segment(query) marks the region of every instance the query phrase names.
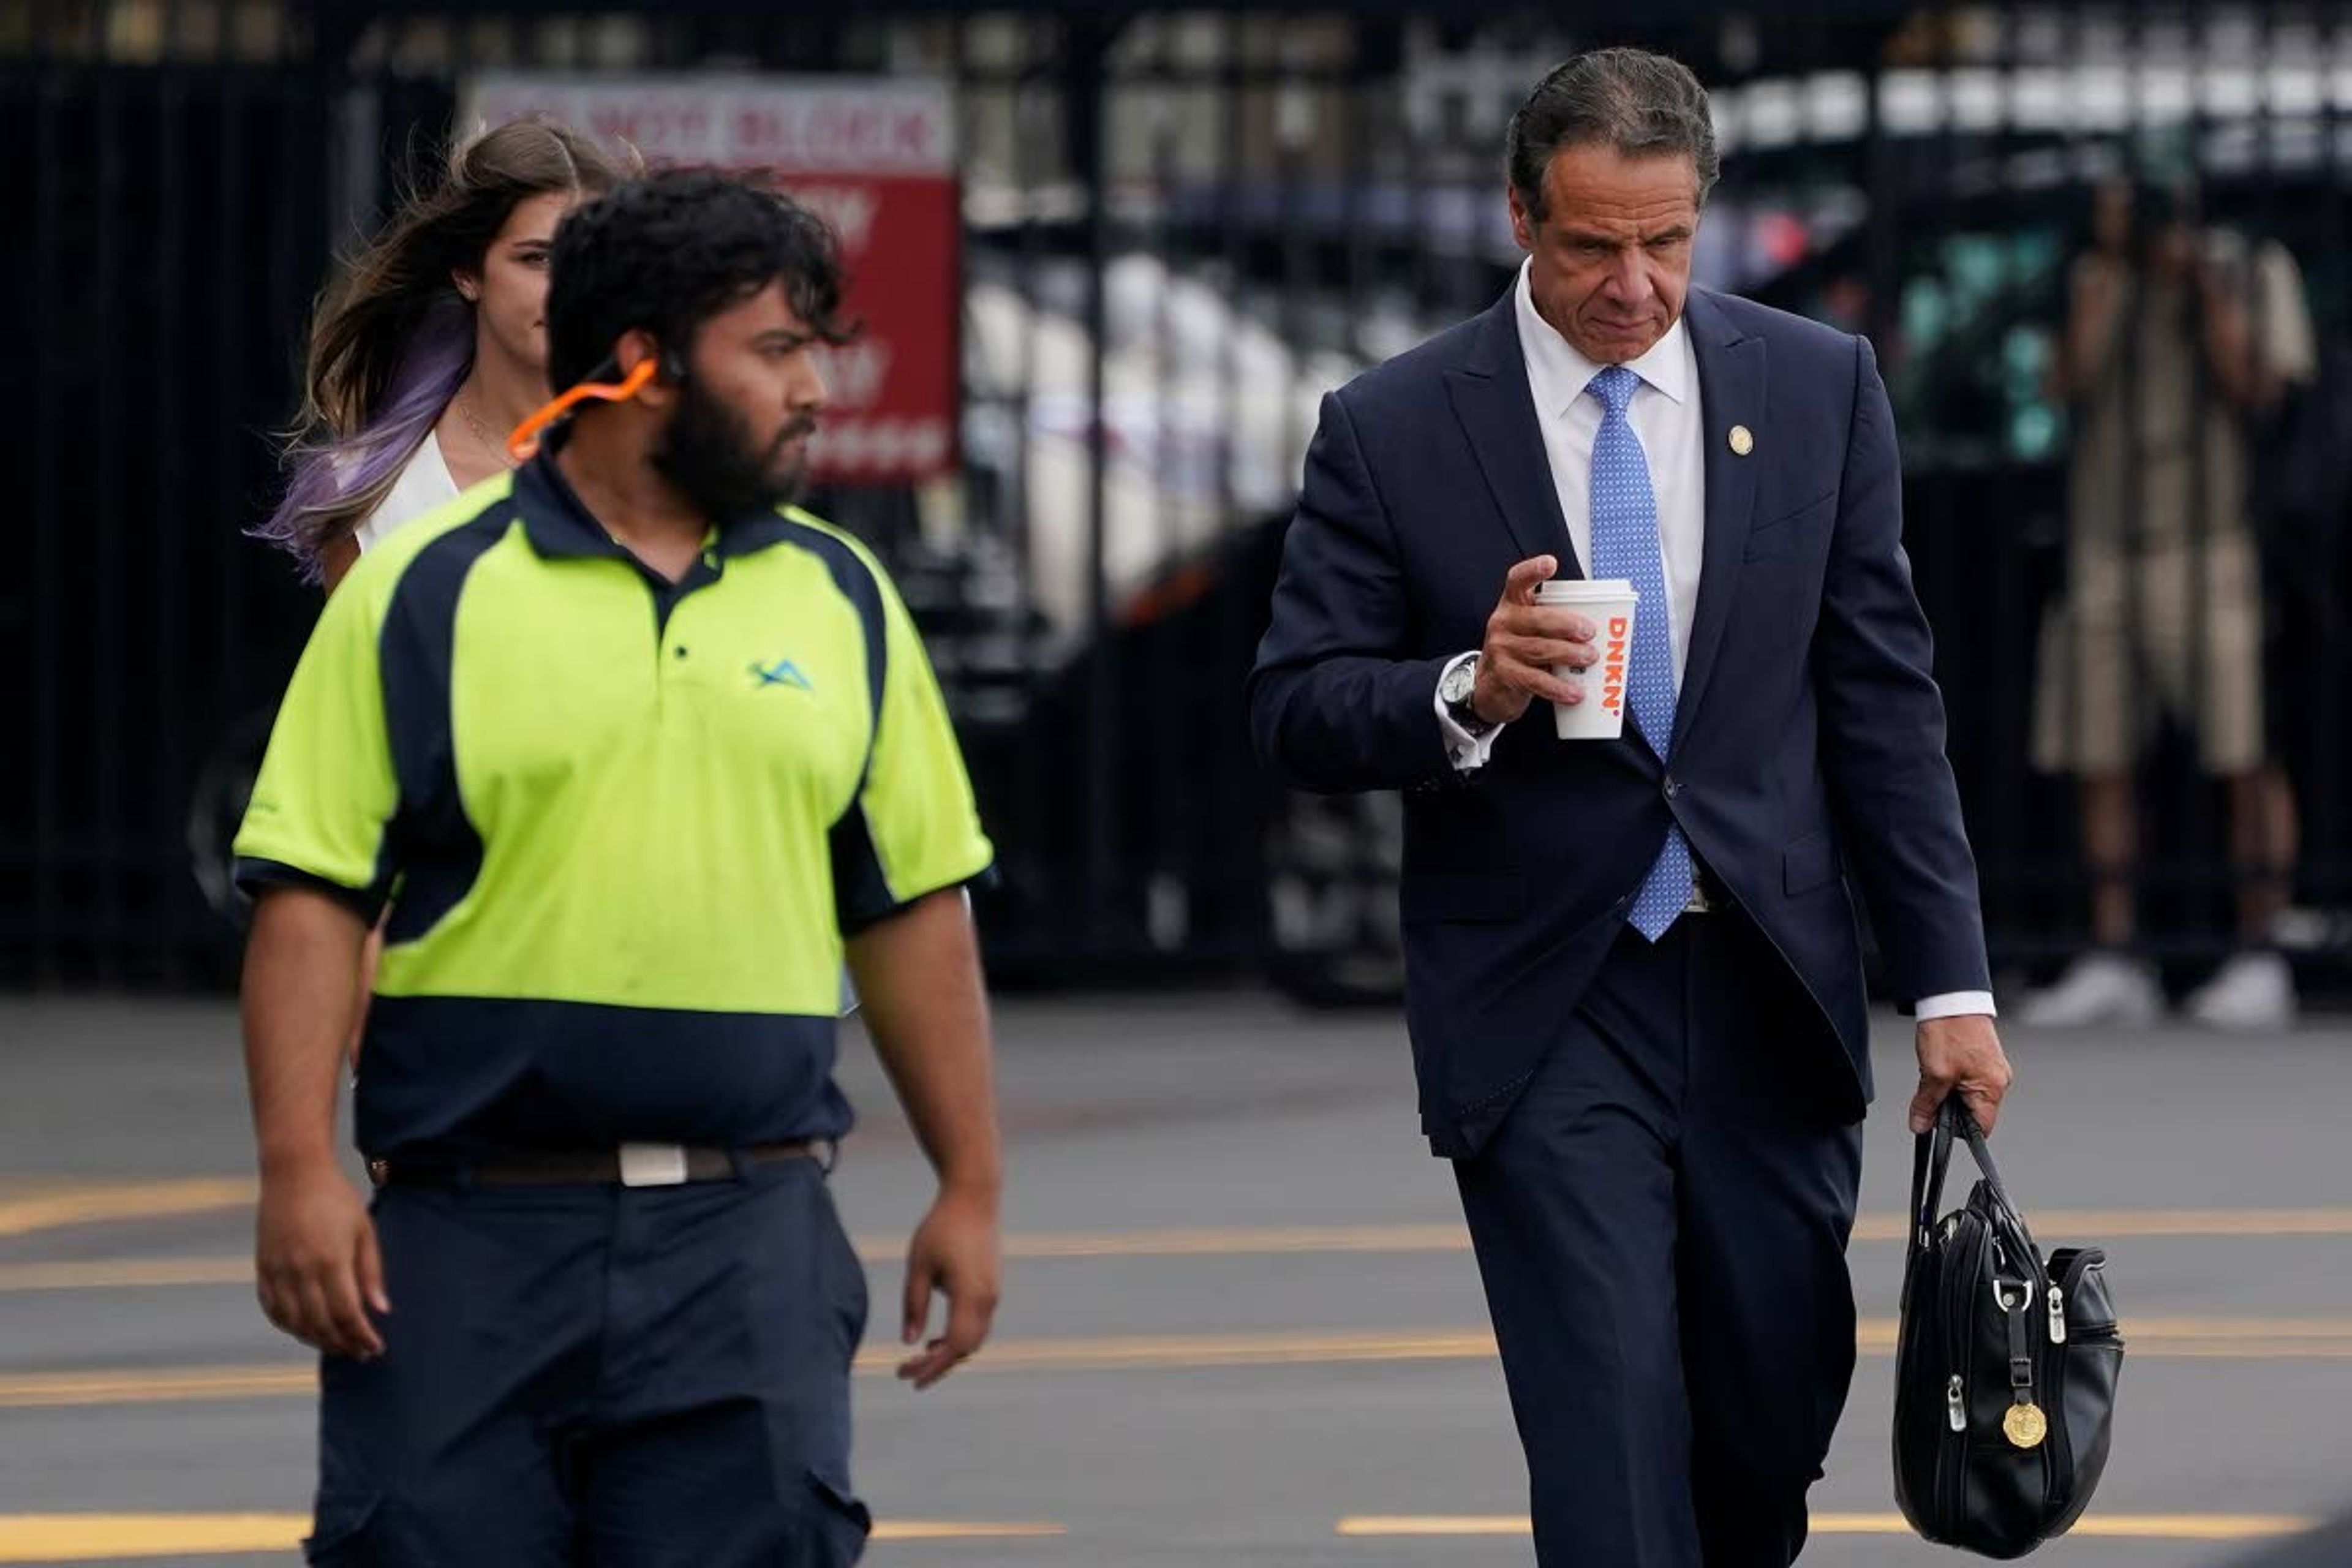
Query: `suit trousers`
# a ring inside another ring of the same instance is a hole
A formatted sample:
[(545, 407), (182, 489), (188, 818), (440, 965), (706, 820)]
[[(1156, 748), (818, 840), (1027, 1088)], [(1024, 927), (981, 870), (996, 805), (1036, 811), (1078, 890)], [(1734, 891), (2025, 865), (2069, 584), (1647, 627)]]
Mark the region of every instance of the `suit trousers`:
[(1863, 1130), (1844, 1121), (1835, 1073), (1847, 1073), (1799, 984), (1745, 913), (1721, 909), (1681, 917), (1654, 945), (1629, 929), (1619, 939), (1574, 1016), (1486, 1146), (1454, 1166), (1528, 1466), (1537, 1558), (1542, 1568), (1788, 1568), (1807, 1537), (1806, 1492), (1820, 1470), (1850, 1384), (1855, 1355), (1855, 1308), (1843, 1258), (1857, 1201)]

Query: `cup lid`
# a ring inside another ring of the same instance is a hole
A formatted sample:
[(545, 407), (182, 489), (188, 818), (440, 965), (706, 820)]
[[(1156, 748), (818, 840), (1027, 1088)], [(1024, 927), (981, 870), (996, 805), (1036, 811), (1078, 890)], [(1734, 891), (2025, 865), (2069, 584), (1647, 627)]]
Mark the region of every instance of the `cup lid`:
[(1554, 578), (1539, 584), (1536, 593), (1539, 601), (1567, 601), (1638, 599), (1639, 592), (1629, 580), (1618, 579), (1588, 580)]

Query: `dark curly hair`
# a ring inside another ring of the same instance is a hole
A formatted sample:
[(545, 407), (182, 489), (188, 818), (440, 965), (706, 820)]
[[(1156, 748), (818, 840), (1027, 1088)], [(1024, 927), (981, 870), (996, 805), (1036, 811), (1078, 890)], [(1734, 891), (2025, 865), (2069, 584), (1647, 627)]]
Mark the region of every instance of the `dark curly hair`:
[(700, 323), (781, 280), (793, 311), (820, 341), (840, 345), (855, 337), (857, 325), (840, 315), (845, 281), (835, 237), (821, 218), (754, 176), (681, 168), (631, 181), (576, 210), (561, 225), (551, 247), (547, 318), (550, 382), (560, 390), (607, 373), (614, 342), (627, 331), (645, 330), (666, 353), (686, 358)]

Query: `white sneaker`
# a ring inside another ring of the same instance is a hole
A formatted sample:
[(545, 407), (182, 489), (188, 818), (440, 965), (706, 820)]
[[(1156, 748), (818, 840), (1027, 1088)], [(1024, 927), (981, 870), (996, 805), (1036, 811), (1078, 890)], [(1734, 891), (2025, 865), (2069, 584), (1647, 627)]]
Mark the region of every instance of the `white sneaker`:
[(2297, 1001), (2291, 970), (2283, 955), (2274, 952), (2258, 951), (2237, 953), (2188, 999), (2184, 1009), (2192, 1019), (2210, 1027), (2240, 1032), (2276, 1032), (2291, 1027), (2295, 1016)]
[(2147, 962), (2108, 952), (2093, 952), (2075, 958), (2057, 982), (2028, 997), (2018, 1012), (2021, 1024), (2041, 1028), (2082, 1028), (2100, 1026), (2143, 1026), (2155, 1023), (2163, 1014), (2164, 997), (2154, 969)]

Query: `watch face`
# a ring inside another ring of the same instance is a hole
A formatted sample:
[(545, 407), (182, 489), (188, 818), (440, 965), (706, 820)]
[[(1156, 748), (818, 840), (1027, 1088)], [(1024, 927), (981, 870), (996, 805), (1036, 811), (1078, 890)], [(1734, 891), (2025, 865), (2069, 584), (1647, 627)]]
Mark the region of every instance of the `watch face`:
[(1441, 698), (1448, 703), (1460, 703), (1467, 700), (1475, 689), (1476, 664), (1474, 660), (1465, 662), (1448, 669), (1442, 683)]

